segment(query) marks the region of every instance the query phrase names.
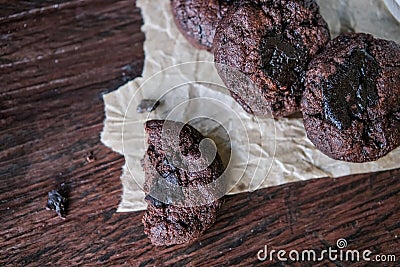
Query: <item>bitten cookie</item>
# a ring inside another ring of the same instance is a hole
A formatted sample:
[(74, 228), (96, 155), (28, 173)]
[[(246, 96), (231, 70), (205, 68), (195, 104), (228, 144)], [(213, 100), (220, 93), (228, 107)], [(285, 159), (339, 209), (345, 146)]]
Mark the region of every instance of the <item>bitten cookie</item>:
[(311, 58), (329, 41), (330, 37), (329, 31), (326, 23), (320, 15), (318, 5), (312, 0), (277, 0), (273, 1), (261, 0), (236, 4), (231, 7), (220, 22), (215, 35), (214, 44), (215, 63), (219, 74), (235, 99), (247, 112), (260, 116), (268, 116), (272, 115), (278, 117), (286, 116), (299, 111), (302, 92), (304, 88), (303, 84), (306, 67)]
[(214, 148), (203, 144), (204, 136), (191, 126), (179, 122), (158, 120), (147, 121), (145, 127), (148, 137), (148, 149), (142, 161), (142, 165), (145, 173), (145, 179), (144, 190), (146, 195), (145, 200), (149, 206), (143, 217), (144, 231), (148, 236), (153, 244), (159, 246), (188, 243), (196, 239), (215, 222), (217, 214), (221, 204), (217, 194), (219, 189), (210, 185), (223, 174), (224, 168), (218, 153), (209, 153), (212, 157), (203, 156)]
[(331, 41), (322, 52), (311, 61), (306, 77), (305, 84), (306, 88), (302, 100), (302, 105), (305, 129), (309, 138), (317, 148), (332, 158), (352, 162), (364, 162), (376, 160), (400, 145), (400, 46), (392, 41), (377, 39), (368, 34), (356, 33), (349, 33), (338, 37)]
[(220, 20), (235, 0), (171, 0), (171, 7), (175, 23), (180, 31), (192, 45), (199, 49), (205, 49), (211, 52), (212, 48), (215, 31)]

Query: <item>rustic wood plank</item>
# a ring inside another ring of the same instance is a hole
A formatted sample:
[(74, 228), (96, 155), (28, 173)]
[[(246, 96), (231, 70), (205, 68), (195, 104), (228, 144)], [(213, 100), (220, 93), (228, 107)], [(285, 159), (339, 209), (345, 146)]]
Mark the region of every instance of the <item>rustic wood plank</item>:
[[(140, 75), (144, 57), (142, 46), (145, 37), (140, 31), (141, 22), (140, 12), (132, 1), (79, 0), (67, 1), (41, 1), (0, 1), (0, 178), (0, 265), (25, 266), (96, 264), (138, 266), (153, 266), (172, 265), (177, 266), (228, 265), (299, 266), (294, 262), (259, 262), (256, 253), (266, 245), (279, 249), (323, 249), (335, 245), (337, 239), (345, 237), (351, 249), (370, 249), (375, 254), (395, 254), (400, 262), (400, 169), (379, 173), (359, 175), (337, 179), (321, 179), (275, 187), (254, 192), (227, 197), (217, 222), (202, 238), (190, 245), (154, 248), (143, 233), (141, 218), (144, 212), (130, 213), (115, 213), (121, 194), (120, 176), (124, 158), (101, 145), (99, 136), (104, 118), (102, 94), (114, 89), (128, 80)], [(69, 213), (64, 221), (45, 209), (47, 192), (66, 181), (70, 192)], [(307, 266), (365, 266), (366, 262), (356, 263), (324, 260), (318, 263), (302, 263)], [(87, 162), (85, 157), (88, 152), (94, 152), (95, 162)]]
[[(143, 63), (143, 47), (144, 35), (139, 31), (142, 24), (140, 12), (132, 1), (118, 1), (111, 4), (107, 1), (67, 1), (57, 6), (57, 1), (47, 1), (32, 9), (27, 9), (15, 2), (10, 2), (11, 8), (21, 7), (12, 14), (0, 17), (0, 75), (2, 83), (0, 90), (0, 238), (0, 263), (17, 264), (47, 262), (42, 258), (40, 250), (52, 253), (65, 250), (74, 243), (66, 240), (64, 234), (51, 236), (66, 227), (53, 213), (44, 210), (48, 191), (65, 181), (70, 188), (70, 214), (67, 219), (73, 222), (71, 230), (75, 231), (99, 216), (102, 222), (114, 213), (120, 199), (121, 185), (119, 180), (123, 159), (100, 144), (99, 136), (104, 118), (102, 94), (116, 88), (131, 79), (140, 75)], [(85, 154), (90, 151), (94, 153), (96, 162), (86, 163)], [(87, 235), (78, 232), (80, 239)], [(86, 256), (76, 255), (82, 260)]]
[(52, 6), (70, 2), (71, 1), (65, 0), (57, 0), (59, 1), (51, 0), (31, 1), (9, 0), (0, 0), (0, 19), (4, 19), (11, 16), (13, 17), (23, 15), (20, 13), (35, 12), (40, 9), (52, 8)]

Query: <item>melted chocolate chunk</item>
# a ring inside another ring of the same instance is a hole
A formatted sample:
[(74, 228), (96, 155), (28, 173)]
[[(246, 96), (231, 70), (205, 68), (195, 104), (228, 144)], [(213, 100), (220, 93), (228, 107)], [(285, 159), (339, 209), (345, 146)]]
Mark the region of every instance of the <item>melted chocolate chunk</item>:
[(344, 130), (350, 127), (352, 120), (362, 119), (368, 107), (376, 106), (378, 99), (378, 95), (376, 85), (376, 80), (379, 75), (380, 67), (374, 58), (364, 49), (354, 49), (349, 58), (340, 68), (335, 74), (330, 77), (327, 83), (323, 88), (324, 102), (323, 100), (325, 118), (335, 125), (339, 130)]
[(175, 173), (170, 173), (169, 175), (165, 177), (165, 180), (171, 184), (173, 185), (177, 185), (175, 186), (179, 185), (179, 180)]
[(177, 168), (171, 163), (168, 160), (166, 156), (162, 161), (162, 170), (160, 173), (160, 174), (165, 180), (171, 184), (176, 186), (181, 185), (180, 180), (178, 177), (179, 173)]
[(163, 160), (163, 165), (167, 166), (171, 171), (176, 171), (177, 168), (172, 164), (168, 161), (167, 157), (166, 156)]
[(145, 201), (149, 204), (155, 206), (153, 207), (161, 208), (166, 206), (167, 205), (162, 202), (156, 199), (150, 195), (146, 195), (145, 197)]
[(265, 37), (261, 43), (260, 50), (264, 52), (261, 59), (262, 63), (262, 69), (265, 74), (276, 81), (277, 85), (282, 86), (286, 86), (290, 90), (292, 85), (298, 81), (299, 73), (304, 72), (304, 64), (301, 63), (303, 59), (299, 51), (294, 48), (288, 41), (286, 41), (282, 35)]
[(156, 179), (150, 190), (149, 195), (151, 195), (162, 200), (165, 204), (172, 204), (175, 202), (173, 201), (179, 202), (184, 200), (184, 196), (181, 187), (177, 187), (179, 186), (179, 182), (178, 177), (174, 174), (172, 173), (165, 178), (159, 177)]

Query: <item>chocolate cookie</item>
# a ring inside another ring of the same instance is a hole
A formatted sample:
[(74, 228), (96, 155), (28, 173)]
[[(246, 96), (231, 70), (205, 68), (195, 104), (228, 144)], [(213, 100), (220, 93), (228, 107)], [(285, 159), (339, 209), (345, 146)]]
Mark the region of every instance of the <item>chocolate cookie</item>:
[(144, 230), (153, 244), (158, 246), (188, 243), (197, 238), (215, 222), (221, 202), (218, 198), (220, 188), (212, 183), (223, 174), (224, 168), (218, 153), (211, 152), (216, 147), (211, 147), (203, 135), (191, 126), (178, 122), (158, 120), (146, 121), (145, 129), (148, 135), (148, 149), (143, 159), (142, 164), (145, 174), (144, 190), (146, 194), (145, 200), (149, 206), (143, 217)]
[(171, 0), (172, 13), (176, 24), (178, 28), (181, 32), (192, 45), (199, 49), (205, 49), (211, 52), (212, 48), (215, 31), (220, 20), (224, 15), (228, 8), (235, 0)]
[(324, 153), (332, 158), (352, 162), (363, 162), (376, 160), (400, 145), (400, 46), (392, 41), (377, 39), (370, 35), (357, 33), (349, 33), (338, 37), (331, 41), (322, 52), (311, 61), (306, 77), (305, 84), (306, 88), (302, 100), (302, 105), (305, 129), (310, 140)]
[(259, 116), (268, 116), (272, 115), (277, 117), (286, 116), (299, 111), (301, 97), (304, 86), (303, 81), (307, 64), (310, 60), (330, 39), (329, 31), (326, 23), (320, 15), (318, 5), (312, 0), (278, 0), (272, 1), (260, 0), (250, 2), (246, 1), (240, 4), (236, 4), (229, 9), (220, 23), (215, 35), (214, 44), (215, 63), (219, 74), (235, 99), (246, 111)]

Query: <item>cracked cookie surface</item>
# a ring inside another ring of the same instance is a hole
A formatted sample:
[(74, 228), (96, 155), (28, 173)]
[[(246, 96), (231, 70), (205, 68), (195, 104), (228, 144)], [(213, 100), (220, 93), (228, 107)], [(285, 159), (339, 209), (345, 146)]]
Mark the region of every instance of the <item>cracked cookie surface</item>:
[[(145, 200), (148, 206), (142, 220), (144, 225), (144, 231), (148, 236), (153, 244), (159, 246), (189, 243), (197, 238), (215, 222), (221, 203), (214, 191), (201, 186), (209, 185), (221, 176), (224, 170), (222, 162), (218, 154), (203, 166), (201, 159), (202, 155), (202, 143), (204, 136), (194, 128), (189, 125), (178, 122), (159, 120), (146, 121), (145, 129), (147, 133), (149, 146), (143, 159), (142, 164), (145, 174), (144, 190), (146, 195)], [(213, 200), (201, 205), (200, 198)], [(189, 193), (185, 193), (185, 189), (189, 189)], [(194, 193), (198, 188), (199, 194)], [(184, 159), (179, 159), (180, 155)]]
[(329, 31), (326, 23), (320, 15), (318, 6), (314, 1), (290, 0), (278, 0), (274, 1), (260, 0), (256, 1), (244, 1), (231, 7), (220, 22), (214, 38), (214, 52), (216, 67), (220, 76), (236, 101), (248, 112), (260, 116), (273, 116), (278, 117), (287, 116), (299, 111), (302, 92), (304, 88), (303, 84), (306, 67), (311, 58), (329, 41), (330, 37)]
[(392, 41), (377, 39), (368, 34), (356, 33), (349, 33), (338, 37), (331, 41), (322, 52), (311, 61), (305, 80), (305, 89), (302, 101), (302, 106), (305, 128), (309, 138), (317, 148), (327, 155), (335, 159), (353, 162), (363, 162), (376, 160), (400, 145), (400, 46)]
[(171, 6), (174, 19), (179, 30), (192, 45), (199, 49), (205, 49), (211, 52), (212, 48), (215, 31), (221, 18), (223, 17), (227, 10), (236, 0), (181, 0), (171, 0)]

